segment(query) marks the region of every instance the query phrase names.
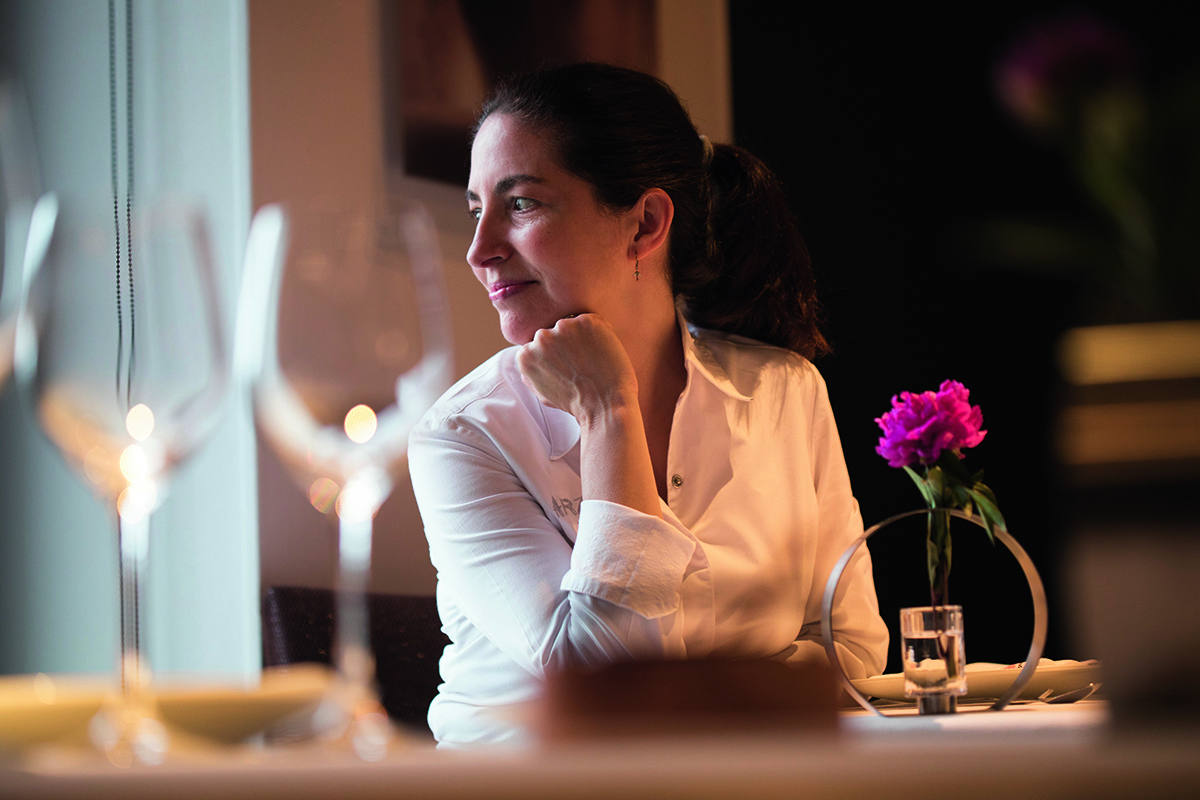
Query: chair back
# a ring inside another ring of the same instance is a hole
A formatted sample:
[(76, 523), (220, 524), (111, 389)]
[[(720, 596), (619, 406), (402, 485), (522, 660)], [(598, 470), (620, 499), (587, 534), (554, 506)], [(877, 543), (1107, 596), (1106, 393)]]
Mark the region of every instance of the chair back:
[[(442, 652), (449, 640), (442, 631), (435, 597), (370, 593), (368, 597), (371, 645), (376, 659), (376, 674), (382, 703), (394, 722), (428, 732), (427, 716), (429, 704), (436, 695), (440, 684), (439, 663)], [(305, 662), (332, 663), (335, 598), (332, 590), (306, 587), (276, 586), (268, 589), (263, 601), (263, 667)]]

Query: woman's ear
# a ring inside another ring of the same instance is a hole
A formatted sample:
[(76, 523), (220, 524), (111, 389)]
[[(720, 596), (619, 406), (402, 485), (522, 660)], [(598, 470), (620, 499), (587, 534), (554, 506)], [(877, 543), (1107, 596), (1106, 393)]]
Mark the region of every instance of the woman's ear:
[(636, 254), (638, 258), (645, 259), (667, 244), (674, 211), (673, 201), (665, 191), (659, 188), (653, 188), (646, 191), (639, 200), (634, 209), (637, 227), (631, 246), (631, 257)]

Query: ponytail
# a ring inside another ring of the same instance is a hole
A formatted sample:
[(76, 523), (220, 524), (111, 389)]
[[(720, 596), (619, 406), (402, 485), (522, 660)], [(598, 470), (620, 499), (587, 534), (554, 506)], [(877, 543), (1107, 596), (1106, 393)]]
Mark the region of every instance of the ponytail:
[(789, 211), (783, 190), (773, 173), (751, 153), (734, 145), (715, 145), (710, 174), (711, 198), (710, 228), (716, 251), (715, 269), (704, 270), (699, 280), (681, 287), (681, 270), (676, 270), (675, 290), (684, 302), (685, 314), (695, 325), (738, 334), (792, 350), (812, 359), (831, 350), (820, 330), (815, 277), (808, 252)]

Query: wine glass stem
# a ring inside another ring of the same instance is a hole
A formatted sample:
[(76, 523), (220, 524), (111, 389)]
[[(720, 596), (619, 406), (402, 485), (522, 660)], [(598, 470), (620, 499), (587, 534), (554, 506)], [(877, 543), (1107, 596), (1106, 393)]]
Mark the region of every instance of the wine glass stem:
[(120, 557), (121, 650), (120, 669), (122, 693), (128, 699), (141, 693), (143, 680), (142, 671), (143, 666), (140, 633), (141, 582), (145, 575), (148, 551), (149, 515), (139, 515), (135, 518), (126, 518), (118, 514), (118, 533)]
[(356, 696), (368, 696), (374, 675), (369, 638), (368, 612), (366, 595), (370, 568), (372, 536), (372, 518), (367, 514), (365, 519), (349, 519), (344, 517), (339, 520), (339, 550), (337, 666), (343, 678), (354, 687)]

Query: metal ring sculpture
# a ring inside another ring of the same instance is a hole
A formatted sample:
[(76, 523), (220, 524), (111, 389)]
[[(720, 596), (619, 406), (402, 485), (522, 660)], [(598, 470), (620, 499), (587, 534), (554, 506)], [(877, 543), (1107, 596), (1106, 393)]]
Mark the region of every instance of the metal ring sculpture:
[[(1032, 640), (1024, 665), (1014, 681), (989, 710), (1000, 710), (1017, 697), (1032, 678), (1044, 648), (1047, 629), (1047, 606), (1043, 583), (1028, 554), (1012, 536), (1005, 531), (996, 528), (994, 536), (1012, 552), (1024, 572), (1029, 584), (1034, 608), (1034, 624)], [(871, 527), (845, 551), (833, 569), (827, 582), (822, 603), (821, 629), (826, 652), (845, 690), (865, 709), (878, 716), (885, 717), (853, 684), (845, 672), (834, 644), (831, 619), (833, 600), (844, 571), (856, 551), (872, 536), (888, 525), (911, 516), (931, 513), (926, 509), (898, 514)], [(948, 510), (950, 515), (973, 523), (981, 528), (985, 527), (982, 519), (959, 510)]]

